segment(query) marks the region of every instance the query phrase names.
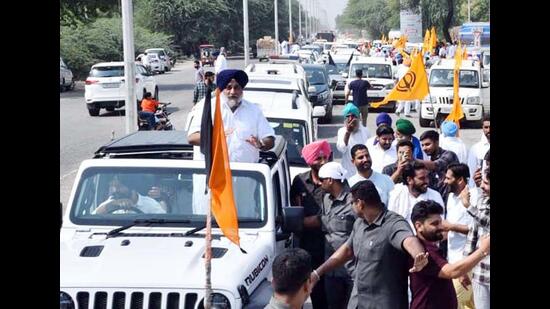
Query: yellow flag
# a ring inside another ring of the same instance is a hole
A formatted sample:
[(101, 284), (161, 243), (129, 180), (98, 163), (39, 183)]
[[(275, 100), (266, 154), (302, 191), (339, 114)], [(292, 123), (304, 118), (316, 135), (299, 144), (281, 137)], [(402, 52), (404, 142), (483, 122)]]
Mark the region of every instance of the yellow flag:
[(430, 30), (426, 29), (426, 31), (423, 43), (422, 52), (423, 54), (427, 51), (431, 49), (430, 46)]
[(459, 45), (456, 51), (455, 56), (454, 76), (453, 81), (453, 88), (454, 92), (453, 103), (450, 114), (447, 116), (446, 120), (455, 122), (460, 129), (459, 120), (464, 117), (464, 115), (459, 95), (459, 83), (460, 69), (462, 61), (463, 55), (462, 47)]
[(411, 66), (407, 73), (398, 82), (391, 92), (380, 102), (372, 103), (371, 106), (375, 108), (389, 103), (389, 101), (400, 100), (423, 100), (429, 92), (429, 87), (422, 55), (418, 52), (412, 60)]
[(435, 29), (436, 28), (432, 26), (431, 31), (430, 42), (431, 52), (437, 45), (437, 37)]

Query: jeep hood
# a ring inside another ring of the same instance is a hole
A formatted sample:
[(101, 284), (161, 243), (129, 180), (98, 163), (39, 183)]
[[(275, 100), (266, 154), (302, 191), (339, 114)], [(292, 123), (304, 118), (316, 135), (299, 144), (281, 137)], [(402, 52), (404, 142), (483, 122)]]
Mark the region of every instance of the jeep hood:
[[(160, 288), (202, 288), (205, 280), (204, 260), (202, 256), (205, 249), (204, 237), (118, 237), (106, 239), (90, 239), (86, 236), (76, 240), (64, 241), (60, 242), (60, 281), (61, 287), (85, 287), (89, 288), (98, 287), (107, 288), (111, 287)], [(239, 248), (224, 237), (218, 240), (212, 239), (212, 248), (228, 249), (220, 258), (214, 258), (215, 251), (213, 249), (212, 268), (212, 282), (213, 288), (230, 290), (235, 291), (238, 285), (242, 284), (249, 288), (244, 282), (246, 277), (256, 268), (265, 256), (272, 257), (267, 239), (262, 241), (261, 232), (256, 235), (241, 235), (241, 246), (248, 254), (242, 253)], [(101, 253), (94, 257), (80, 257), (83, 248), (88, 246), (103, 246)], [(271, 268), (271, 258), (267, 258), (269, 263), (265, 262), (261, 270), (262, 275)]]

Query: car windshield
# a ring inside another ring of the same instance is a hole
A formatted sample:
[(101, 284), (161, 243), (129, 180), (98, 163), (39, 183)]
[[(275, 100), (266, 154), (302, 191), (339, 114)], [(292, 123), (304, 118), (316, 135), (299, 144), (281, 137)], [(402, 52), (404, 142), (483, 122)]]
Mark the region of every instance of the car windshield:
[[(138, 219), (190, 220), (190, 225), (205, 224), (207, 205), (208, 200), (204, 194), (206, 177), (204, 168), (148, 168), (126, 167), (98, 167), (87, 169), (83, 174), (77, 188), (71, 214), (71, 220), (77, 224), (102, 225), (123, 225)], [(239, 220), (246, 224), (259, 224), (267, 220), (266, 194), (264, 181), (261, 172), (232, 170), (233, 189)]]
[(276, 135), (281, 135), (287, 140), (287, 155), (290, 165), (307, 166), (307, 165), (301, 155), (302, 148), (310, 142), (306, 131), (305, 122), (295, 120), (272, 118), (268, 118), (269, 123), (274, 130)]
[(348, 69), (347, 62), (335, 62), (336, 66), (332, 65), (327, 65), (327, 69), (329, 74), (334, 75), (338, 75), (342, 73), (347, 73)]
[[(429, 83), (430, 87), (453, 87), (453, 78), (454, 74), (452, 69), (433, 69), (430, 74)], [(459, 86), (467, 88), (479, 88), (479, 76), (477, 71), (471, 70), (460, 70), (459, 75)]]
[(103, 66), (99, 67), (96, 67), (92, 69), (89, 75), (91, 77), (123, 77), (124, 75), (124, 66)]
[(357, 70), (362, 70), (363, 74), (363, 77), (370, 78), (379, 78), (392, 79), (392, 70), (390, 64), (375, 64), (359, 63), (352, 65), (350, 70), (351, 76), (355, 76)]
[(310, 85), (321, 85), (326, 84), (328, 83), (325, 77), (324, 73), (322, 69), (310, 68), (306, 68), (308, 69), (305, 69), (308, 81), (309, 81)]

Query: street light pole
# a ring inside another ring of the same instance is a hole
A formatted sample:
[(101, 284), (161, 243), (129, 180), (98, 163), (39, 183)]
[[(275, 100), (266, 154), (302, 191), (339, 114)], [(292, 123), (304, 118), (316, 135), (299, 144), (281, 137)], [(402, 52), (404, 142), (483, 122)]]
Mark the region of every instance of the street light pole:
[(293, 42), (292, 41), (292, 0), (289, 0), (289, 43)]
[(278, 26), (278, 6), (277, 8), (278, 1), (276, 0), (274, 0), (274, 11), (275, 29), (275, 36), (276, 46), (277, 56), (279, 53), (279, 45)]
[(301, 16), (302, 18), (301, 5), (300, 0), (298, 0), (298, 4), (299, 12), (298, 10), (299, 18), (299, 39), (302, 35), (302, 23)]
[(471, 22), (470, 9), (470, 0), (468, 0), (468, 21)]
[(248, 65), (249, 61), (249, 38), (248, 17), (248, 0), (243, 0), (243, 19), (244, 49), (244, 58), (245, 64), (244, 62), (245, 67)]
[(121, 0), (122, 17), (123, 39), (124, 67), (126, 88), (125, 107), (125, 124), (126, 134), (127, 134), (137, 131), (137, 112), (135, 88), (135, 80), (136, 76), (135, 71), (134, 33), (133, 28), (133, 11), (132, 0)]

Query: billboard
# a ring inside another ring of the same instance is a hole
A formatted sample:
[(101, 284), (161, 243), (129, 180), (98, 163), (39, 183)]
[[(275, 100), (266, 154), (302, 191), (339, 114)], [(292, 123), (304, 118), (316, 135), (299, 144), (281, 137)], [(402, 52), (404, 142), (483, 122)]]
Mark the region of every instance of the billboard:
[(415, 43), (423, 43), (422, 22), (422, 14), (421, 9), (419, 6), (417, 10), (400, 10), (400, 27), (401, 33), (408, 37), (408, 42)]

